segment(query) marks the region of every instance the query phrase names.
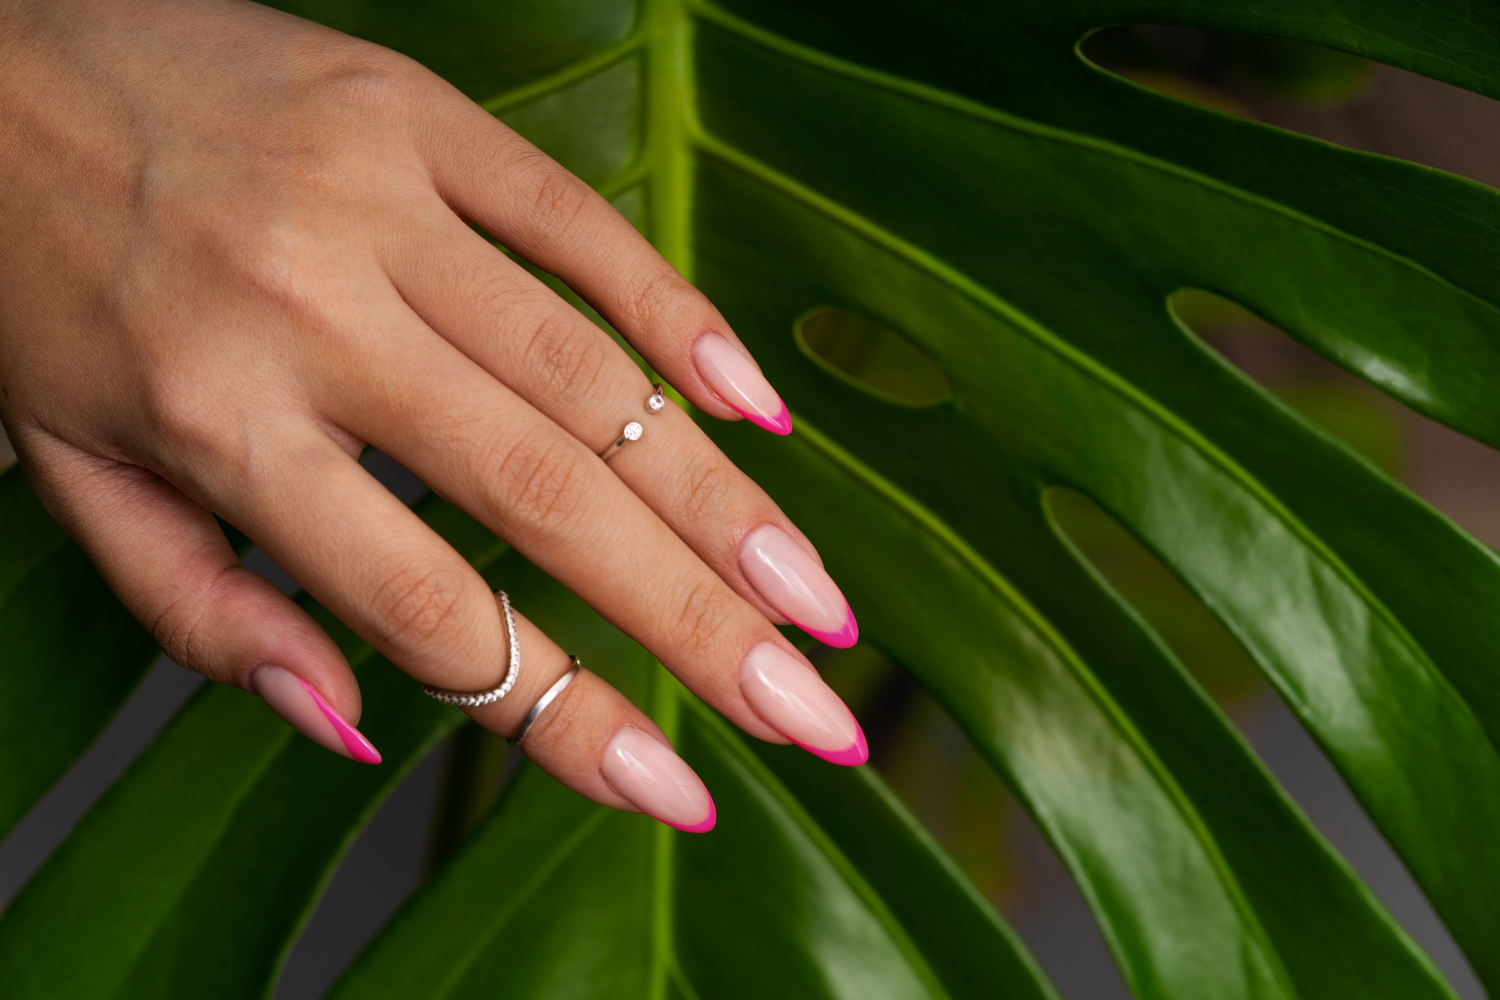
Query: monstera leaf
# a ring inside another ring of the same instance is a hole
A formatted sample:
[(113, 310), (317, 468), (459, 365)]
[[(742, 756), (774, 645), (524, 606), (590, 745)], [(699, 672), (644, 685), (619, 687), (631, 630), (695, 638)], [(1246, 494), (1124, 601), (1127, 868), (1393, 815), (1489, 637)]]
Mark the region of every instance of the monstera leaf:
[[(1203, 345), (1170, 311), (1171, 295), (1195, 287), (1232, 299), (1408, 405), (1490, 444), (1500, 444), (1500, 201), (1490, 189), (1423, 168), (1315, 142), (1149, 92), (1088, 63), (1078, 47), (1093, 30), (1125, 22), (1189, 25), (1312, 41), (1500, 97), (1500, 12), (1467, 0), (1076, 2), (832, 0), (516, 0), (308, 0), (285, 7), (418, 57), (598, 187), (720, 305), (792, 406), (799, 430), (787, 441), (716, 423), (709, 430), (813, 538), (858, 611), (864, 634), (943, 703), (1037, 821), (1083, 891), (1128, 986), (1141, 999), (1454, 997), (1436, 969), (1307, 821), (1159, 639), (1068, 543), (1047, 507), (1055, 486), (1085, 493), (1148, 545), (1227, 628), (1327, 753), (1417, 880), (1492, 995), (1500, 995), (1500, 637), (1500, 565), (1492, 552), (1277, 402)], [(481, 828), (374, 942), (336, 990), (337, 997), (597, 996), (1050, 997), (1052, 990), (997, 916), (875, 777), (745, 741), (568, 596), (451, 508), (427, 500), (422, 512), (547, 628), (650, 709), (719, 798), (720, 828), (697, 839), (586, 804), (524, 769)], [(459, 718), (415, 695), (415, 686), (335, 627), (362, 676), (368, 727), (389, 765), (363, 771), (299, 739), (243, 693), (211, 689), (193, 701), (108, 793), (0, 920), (0, 976), (8, 997), (261, 997), (342, 851), (385, 793)], [(0, 545), (0, 759), (7, 763), (0, 827), (15, 820), (100, 727), (148, 660), (140, 639), (12, 475), (0, 483), (6, 538)], [(874, 335), (901, 346), (905, 362), (862, 371), (838, 347)], [(40, 673), (70, 677), (72, 721), (52, 730)]]

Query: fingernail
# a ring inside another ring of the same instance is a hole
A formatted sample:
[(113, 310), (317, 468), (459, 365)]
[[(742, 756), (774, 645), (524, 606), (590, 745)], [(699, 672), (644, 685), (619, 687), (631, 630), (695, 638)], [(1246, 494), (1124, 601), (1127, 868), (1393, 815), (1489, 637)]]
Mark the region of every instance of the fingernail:
[(338, 714), (311, 685), (286, 669), (270, 664), (263, 664), (255, 669), (250, 678), (250, 686), (277, 714), (304, 735), (330, 750), (363, 763), (378, 764), (382, 758), (371, 742)]
[(858, 627), (851, 609), (839, 589), (822, 567), (786, 532), (772, 525), (763, 525), (750, 533), (740, 547), (739, 559), (742, 570), (760, 595), (777, 611), (807, 633), (827, 645), (842, 649), (852, 646), (858, 641)]
[(847, 767), (862, 764), (868, 760), (868, 748), (862, 729), (850, 710), (813, 668), (802, 663), (774, 643), (764, 641), (753, 648), (741, 664), (740, 679), (742, 691), (755, 710), (768, 724), (802, 748), (827, 761)]
[(699, 337), (693, 348), (693, 356), (698, 372), (724, 403), (758, 426), (777, 435), (789, 435), (793, 429), (790, 415), (784, 403), (753, 361), (721, 335), (709, 333)]
[(618, 730), (608, 745), (601, 766), (602, 775), (616, 791), (645, 813), (674, 828), (692, 833), (704, 833), (712, 829), (716, 821), (716, 810), (712, 799), (703, 783), (688, 765), (670, 749), (651, 736), (631, 725)]

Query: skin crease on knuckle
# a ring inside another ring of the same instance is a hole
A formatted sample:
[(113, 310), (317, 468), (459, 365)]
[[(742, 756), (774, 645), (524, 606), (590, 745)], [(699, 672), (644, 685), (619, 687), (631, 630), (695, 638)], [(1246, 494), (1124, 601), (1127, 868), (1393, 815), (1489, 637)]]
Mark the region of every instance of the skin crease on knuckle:
[[(462, 663), (473, 658), (474, 616), (472, 610), (478, 600), (480, 606), (491, 603), (488, 593), (470, 584), (466, 573), (455, 568), (421, 565), (419, 556), (393, 570), (370, 596), (370, 607), (382, 630), (383, 646), (407, 662), (419, 659)], [(461, 686), (466, 682), (462, 677), (457, 682)]]
[(582, 501), (580, 484), (584, 482), (582, 449), (572, 439), (533, 432), (509, 443), (499, 463), (484, 463), (495, 470), (489, 478), (489, 495), (486, 501), (496, 522), (511, 526), (512, 532), (540, 544), (566, 536), (577, 520)]
[(582, 321), (558, 309), (550, 309), (535, 323), (521, 362), (523, 368), (534, 374), (526, 382), (538, 387), (538, 393), (546, 396), (553, 405), (564, 409), (581, 404), (592, 396), (606, 368), (608, 344), (604, 343), (596, 328), (583, 326)]
[(737, 599), (717, 577), (706, 577), (694, 583), (676, 597), (675, 605), (669, 598), (665, 606), (671, 610), (662, 630), (669, 650), (683, 662), (700, 664), (716, 662), (719, 649), (734, 620), (734, 604)]

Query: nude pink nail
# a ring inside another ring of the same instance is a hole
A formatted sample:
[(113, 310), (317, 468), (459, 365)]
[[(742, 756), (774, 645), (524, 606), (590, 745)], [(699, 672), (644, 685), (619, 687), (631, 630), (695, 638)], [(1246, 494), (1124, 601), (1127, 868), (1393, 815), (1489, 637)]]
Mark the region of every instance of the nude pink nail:
[(772, 642), (762, 642), (750, 650), (741, 665), (740, 680), (742, 691), (756, 712), (773, 728), (804, 749), (827, 761), (846, 766), (864, 764), (868, 759), (868, 748), (861, 728), (850, 710), (814, 669)]
[(782, 400), (749, 356), (719, 334), (709, 333), (701, 336), (693, 346), (693, 356), (697, 370), (721, 401), (758, 426), (777, 435), (789, 435), (793, 430), (790, 414)]
[(250, 686), (273, 710), (298, 731), (326, 748), (362, 763), (377, 764), (383, 759), (368, 739), (339, 715), (309, 683), (284, 668), (269, 664), (262, 664), (255, 669), (250, 678)]
[(837, 586), (813, 557), (785, 531), (772, 525), (763, 525), (750, 533), (741, 544), (739, 555), (741, 568), (757, 591), (774, 609), (808, 634), (829, 646), (846, 649), (858, 641), (858, 626), (851, 609)]
[(638, 728), (627, 726), (618, 731), (607, 746), (600, 768), (605, 779), (618, 793), (646, 814), (674, 828), (691, 833), (703, 833), (712, 829), (716, 821), (716, 808), (706, 788), (693, 770), (667, 746)]

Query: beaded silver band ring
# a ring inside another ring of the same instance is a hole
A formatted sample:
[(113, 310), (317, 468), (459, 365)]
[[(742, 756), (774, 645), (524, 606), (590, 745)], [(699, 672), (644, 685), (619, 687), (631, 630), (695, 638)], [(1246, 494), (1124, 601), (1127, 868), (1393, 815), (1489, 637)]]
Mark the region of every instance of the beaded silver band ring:
[(462, 707), (477, 707), (491, 704), (504, 698), (514, 686), (520, 667), (520, 651), (514, 617), (508, 595), (500, 590), (497, 594), (500, 599), (507, 632), (509, 652), (507, 672), (500, 684), (488, 690), (476, 692), (459, 692), (447, 690), (424, 684), (423, 692), (430, 697), (446, 704)]

